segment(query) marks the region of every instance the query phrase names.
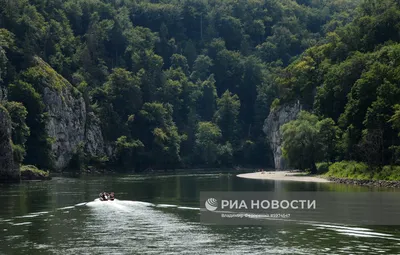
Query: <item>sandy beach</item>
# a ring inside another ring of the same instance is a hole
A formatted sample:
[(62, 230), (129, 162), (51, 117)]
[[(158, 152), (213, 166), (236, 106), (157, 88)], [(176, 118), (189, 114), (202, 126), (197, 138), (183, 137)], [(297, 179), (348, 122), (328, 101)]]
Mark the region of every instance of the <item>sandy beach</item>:
[(263, 172), (258, 172), (242, 174), (236, 175), (241, 178), (256, 179), (268, 180), (287, 181), (309, 182), (315, 182), (322, 183), (331, 182), (327, 180), (319, 177), (318, 177), (302, 175), (300, 172), (292, 171), (267, 171)]

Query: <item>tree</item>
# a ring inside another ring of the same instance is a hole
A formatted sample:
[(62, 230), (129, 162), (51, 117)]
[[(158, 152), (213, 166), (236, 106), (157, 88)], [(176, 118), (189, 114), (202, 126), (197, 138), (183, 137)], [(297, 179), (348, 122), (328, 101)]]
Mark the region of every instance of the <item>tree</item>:
[(182, 55), (178, 54), (173, 54), (171, 57), (171, 67), (175, 69), (181, 68), (182, 72), (186, 75), (190, 74), (189, 73), (189, 68), (186, 57)]
[(25, 148), (25, 144), (30, 134), (30, 130), (28, 126), (26, 124), (26, 120), (28, 113), (27, 109), (26, 109), (22, 103), (16, 102), (6, 102), (5, 107), (9, 113), (12, 123), (12, 139), (14, 144), (19, 145)]
[(144, 148), (144, 144), (139, 140), (137, 140), (129, 141), (127, 137), (126, 136), (122, 136), (117, 139), (116, 144), (116, 154), (115, 156), (117, 165), (125, 168), (126, 169), (130, 167), (135, 166), (136, 168), (136, 164), (138, 161), (138, 159), (140, 151)]
[(334, 162), (337, 155), (337, 147), (341, 134), (341, 133), (340, 129), (336, 126), (334, 121), (330, 118), (327, 118), (322, 120), (317, 123), (318, 135), (318, 139), (321, 145), (321, 147), (322, 159), (328, 162)]
[(140, 134), (140, 139), (145, 146), (145, 164), (152, 166), (167, 168), (176, 167), (180, 162), (180, 145), (182, 138), (179, 134), (176, 126), (172, 119), (173, 111), (172, 105), (168, 104), (169, 103), (164, 104), (157, 102), (145, 103), (141, 111), (139, 112), (136, 127), (136, 134)]
[(217, 93), (215, 83), (215, 79), (213, 75), (210, 75), (206, 81), (197, 83), (200, 88), (200, 95), (197, 100), (197, 112), (199, 115), (201, 120), (207, 121), (211, 121), (213, 117), (216, 110)]
[(363, 136), (361, 140), (358, 145), (358, 150), (360, 157), (363, 162), (366, 162), (371, 169), (375, 167), (379, 168), (383, 167), (384, 157), (383, 130), (381, 129), (376, 129), (372, 130), (363, 130)]
[[(396, 131), (398, 132), (398, 137), (400, 137), (400, 104), (397, 104), (393, 106), (394, 113), (389, 121), (392, 125), (392, 128)], [(394, 145), (389, 148), (393, 151), (392, 161), (394, 163), (400, 163), (400, 146), (398, 145)]]
[(22, 102), (28, 111), (26, 118), (26, 123), (30, 130), (30, 135), (27, 140), (26, 144), (27, 150), (27, 155), (24, 162), (28, 164), (36, 165), (43, 169), (53, 169), (53, 156), (51, 152), (51, 147), (52, 139), (48, 137), (45, 131), (46, 115), (44, 106), (41, 95), (35, 90), (31, 84), (19, 81), (15, 84), (10, 84), (9, 89), (10, 95), (10, 99), (17, 102)]
[(319, 140), (319, 134), (317, 126), (318, 121), (318, 117), (305, 111), (301, 111), (297, 119), (284, 124), (281, 128), (283, 141), (282, 149), (284, 157), (288, 159), (291, 166), (304, 170), (309, 169), (312, 174), (316, 174), (316, 162), (322, 159), (321, 147), (321, 143)]
[(209, 57), (205, 55), (199, 55), (196, 59), (193, 66), (193, 71), (191, 74), (190, 78), (195, 82), (198, 80), (204, 81), (204, 80), (208, 78), (211, 73), (210, 74), (210, 69), (213, 65), (212, 59)]
[(26, 155), (26, 148), (25, 144), (27, 140), (30, 135), (30, 130), (26, 123), (26, 118), (28, 114), (27, 110), (22, 103), (14, 102), (8, 102), (4, 105), (8, 112), (11, 118), (12, 128), (12, 144), (14, 156), (14, 161), (18, 163), (22, 163)]
[(104, 86), (109, 100), (112, 104), (114, 109), (119, 115), (123, 121), (127, 120), (128, 116), (132, 115), (140, 109), (142, 102), (142, 97), (140, 88), (139, 83), (139, 79), (130, 72), (124, 69), (120, 68), (116, 68), (108, 78), (108, 80)]
[(218, 142), (221, 137), (221, 131), (218, 126), (211, 122), (199, 122), (197, 130), (195, 137), (196, 137), (195, 146), (195, 153), (200, 162), (209, 165), (214, 165), (218, 158), (219, 148), (219, 144)]
[(222, 137), (224, 141), (228, 141), (233, 142), (235, 145), (236, 143), (238, 129), (238, 125), (237, 121), (240, 109), (240, 101), (238, 96), (231, 93), (227, 90), (217, 101), (218, 109), (214, 116), (215, 123), (217, 123), (220, 128), (222, 132)]
[[(7, 73), (8, 59), (6, 54), (6, 50), (13, 48), (15, 43), (13, 34), (7, 30), (3, 28), (0, 28), (0, 89), (1, 91), (1, 86)], [(2, 99), (0, 94), (0, 100)]]

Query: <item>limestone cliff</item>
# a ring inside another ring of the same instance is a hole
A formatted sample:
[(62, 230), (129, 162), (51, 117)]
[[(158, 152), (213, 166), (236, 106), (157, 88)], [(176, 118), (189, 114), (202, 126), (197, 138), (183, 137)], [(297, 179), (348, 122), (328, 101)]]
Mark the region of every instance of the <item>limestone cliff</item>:
[(52, 150), (55, 160), (55, 167), (58, 171), (67, 167), (76, 149), (83, 144), (87, 154), (90, 156), (100, 156), (107, 155), (106, 151), (107, 147), (104, 142), (100, 127), (99, 122), (94, 114), (88, 111), (84, 100), (82, 94), (65, 79), (40, 58), (35, 59), (36, 64), (35, 68), (37, 73), (41, 74), (42, 95), (45, 106), (45, 110), (48, 115), (48, 120), (46, 124), (46, 130), (48, 135), (54, 139), (52, 146)]
[(11, 121), (9, 116), (7, 110), (0, 105), (0, 182), (7, 181), (16, 181), (16, 182), (20, 180), (20, 171), (18, 166), (14, 162), (13, 157), (13, 153), (11, 143)]
[(283, 157), (281, 148), (282, 144), (282, 136), (280, 130), (281, 126), (290, 121), (295, 119), (302, 108), (302, 107), (298, 100), (296, 103), (289, 104), (277, 107), (277, 108), (271, 111), (267, 119), (265, 120), (263, 130), (267, 137), (269, 141), (270, 146), (273, 153), (275, 168), (279, 170), (285, 169), (289, 168)]

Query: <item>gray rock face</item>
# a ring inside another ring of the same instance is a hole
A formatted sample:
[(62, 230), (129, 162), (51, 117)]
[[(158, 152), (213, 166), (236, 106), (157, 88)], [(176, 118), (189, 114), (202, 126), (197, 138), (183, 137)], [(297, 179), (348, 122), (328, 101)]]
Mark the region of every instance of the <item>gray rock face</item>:
[(50, 88), (44, 88), (43, 101), (46, 106), (46, 110), (49, 115), (48, 121), (46, 125), (47, 134), (55, 139), (55, 141), (52, 145), (52, 150), (55, 157), (55, 166), (57, 169), (61, 169), (67, 166), (72, 156), (74, 151), (79, 145), (79, 144), (85, 140), (85, 133), (86, 111), (85, 103), (82, 97), (74, 98), (71, 94), (68, 87), (63, 87), (61, 91), (55, 91)]
[(11, 121), (7, 111), (0, 105), (0, 182), (6, 181), (8, 182), (12, 181), (13, 182), (18, 182), (20, 179), (20, 171), (18, 166), (14, 162), (13, 157), (13, 153), (11, 143)]
[(0, 86), (0, 103), (3, 102), (7, 101), (7, 89), (4, 87)]
[(284, 105), (277, 108), (271, 111), (267, 119), (265, 120), (263, 130), (267, 137), (269, 141), (270, 146), (273, 153), (275, 168), (279, 170), (287, 169), (288, 166), (283, 157), (281, 148), (282, 144), (282, 136), (280, 130), (281, 126), (290, 121), (296, 119), (297, 115), (301, 111), (302, 107), (298, 100), (297, 102), (289, 105)]
[(110, 156), (113, 154), (112, 147), (104, 141), (102, 133), (100, 126), (100, 121), (96, 115), (92, 112), (89, 112), (87, 115), (86, 127), (85, 140), (85, 150), (89, 155), (96, 156)]
[(48, 135), (54, 139), (52, 146), (52, 150), (55, 160), (54, 165), (57, 170), (62, 170), (68, 166), (73, 155), (81, 145), (85, 149), (87, 154), (91, 156), (101, 156), (108, 155), (106, 152), (106, 146), (103, 138), (98, 120), (94, 114), (88, 111), (84, 100), (82, 94), (65, 79), (57, 73), (46, 63), (37, 57), (37, 67), (44, 73), (42, 81), (43, 90), (42, 95), (45, 106), (45, 110), (48, 115), (48, 120), (46, 124), (46, 130)]

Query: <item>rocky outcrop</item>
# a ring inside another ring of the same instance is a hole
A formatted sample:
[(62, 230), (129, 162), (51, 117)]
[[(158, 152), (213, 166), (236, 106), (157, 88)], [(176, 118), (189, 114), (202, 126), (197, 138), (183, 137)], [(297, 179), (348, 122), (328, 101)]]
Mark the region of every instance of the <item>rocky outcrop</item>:
[(69, 86), (65, 86), (60, 91), (56, 91), (48, 87), (44, 88), (43, 101), (46, 106), (46, 110), (48, 114), (48, 119), (46, 126), (47, 134), (51, 137), (55, 139), (54, 143), (52, 145), (52, 151), (55, 157), (55, 166), (57, 169), (61, 169), (67, 166), (72, 156), (74, 151), (85, 138), (86, 107), (83, 98), (78, 95), (77, 97), (72, 96)]
[(86, 143), (85, 144), (85, 150), (89, 155), (96, 156), (100, 156), (104, 155), (111, 156), (113, 153), (112, 146), (104, 141), (102, 133), (100, 126), (100, 121), (98, 117), (92, 112), (89, 112), (87, 115), (85, 139)]
[(328, 180), (334, 182), (342, 184), (354, 185), (363, 186), (383, 187), (388, 188), (400, 188), (400, 181), (394, 181), (374, 180), (363, 180), (351, 179), (341, 178), (331, 177), (327, 177)]
[(276, 108), (271, 111), (267, 119), (265, 120), (263, 130), (266, 135), (273, 153), (275, 169), (279, 169), (280, 170), (289, 168), (282, 156), (282, 152), (281, 148), (282, 144), (282, 136), (280, 130), (281, 126), (290, 121), (296, 119), (297, 115), (301, 111), (302, 107), (299, 101), (295, 102), (297, 103), (283, 105)]
[(46, 129), (47, 133), (54, 141), (52, 145), (52, 151), (54, 156), (56, 169), (61, 170), (67, 167), (72, 157), (78, 148), (83, 145), (86, 151), (89, 156), (100, 156), (107, 155), (107, 149), (100, 129), (99, 122), (94, 114), (88, 111), (84, 100), (82, 94), (65, 79), (40, 58), (36, 58), (36, 72), (41, 75), (41, 82), (43, 102), (45, 105), (45, 110), (48, 115), (48, 119), (46, 123)]
[(51, 178), (48, 172), (41, 170), (34, 166), (30, 165), (25, 165), (21, 167), (21, 180), (51, 180)]
[(7, 111), (4, 107), (0, 105), (0, 182), (18, 182), (20, 179), (20, 171), (18, 166), (14, 162), (13, 158), (13, 154), (11, 142), (11, 121), (9, 115)]

